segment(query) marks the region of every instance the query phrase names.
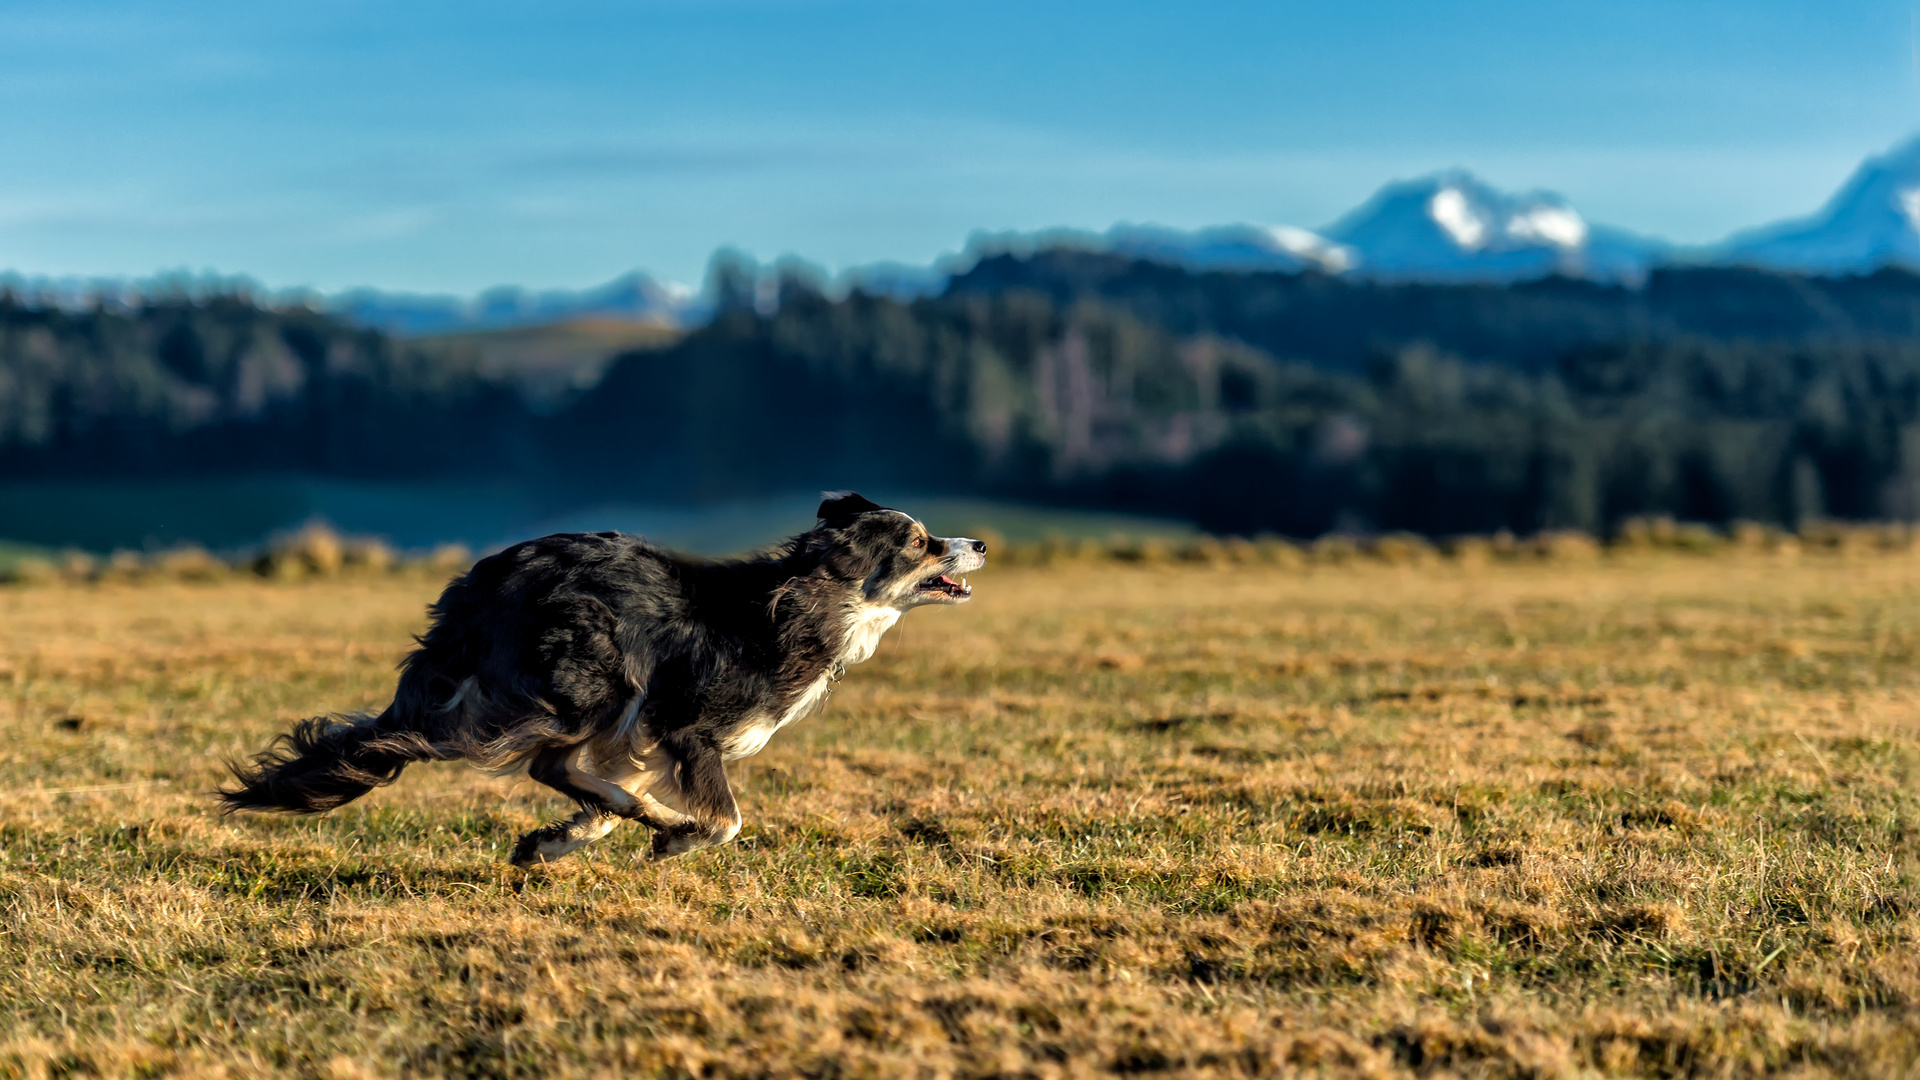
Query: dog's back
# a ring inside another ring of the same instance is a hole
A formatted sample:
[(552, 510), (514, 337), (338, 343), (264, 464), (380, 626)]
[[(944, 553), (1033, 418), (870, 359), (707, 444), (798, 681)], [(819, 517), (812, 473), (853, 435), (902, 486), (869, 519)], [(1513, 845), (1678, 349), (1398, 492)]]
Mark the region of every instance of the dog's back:
[(529, 718), (551, 714), (554, 724), (540, 724), (539, 738), (575, 738), (625, 705), (632, 689), (646, 686), (648, 673), (630, 662), (646, 655), (659, 627), (688, 617), (692, 603), (689, 586), (702, 567), (680, 561), (636, 536), (604, 532), (554, 535), (518, 544), (483, 560), (451, 584), (429, 611), (432, 625), (403, 664), (396, 700), (413, 717), (432, 718), (437, 737), (466, 745), (486, 767), (507, 767), (526, 749), (496, 744)]

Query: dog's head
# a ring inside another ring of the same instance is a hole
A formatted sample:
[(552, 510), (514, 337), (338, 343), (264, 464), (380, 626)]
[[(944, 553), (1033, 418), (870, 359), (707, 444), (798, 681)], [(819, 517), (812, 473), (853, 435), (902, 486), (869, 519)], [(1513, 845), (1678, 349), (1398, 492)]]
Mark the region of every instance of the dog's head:
[(880, 506), (852, 492), (828, 492), (817, 510), (820, 522), (813, 532), (822, 564), (844, 580), (859, 582), (865, 603), (904, 609), (927, 604), (955, 604), (967, 601), (973, 592), (960, 576), (985, 566), (985, 543), (968, 537), (933, 537), (920, 522), (904, 512)]

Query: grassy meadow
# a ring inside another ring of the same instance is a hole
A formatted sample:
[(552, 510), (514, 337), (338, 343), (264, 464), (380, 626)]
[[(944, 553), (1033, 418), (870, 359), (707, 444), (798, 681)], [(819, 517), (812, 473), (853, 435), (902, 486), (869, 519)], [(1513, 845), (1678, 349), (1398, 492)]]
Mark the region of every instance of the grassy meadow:
[(218, 818), (206, 800), (223, 756), (250, 752), (295, 716), (378, 705), (438, 583), (426, 571), (313, 580), (104, 581), (0, 587), (0, 1076), (1046, 1077), (1108, 1075), (1915, 1076), (1920, 1049), (1920, 556), (1656, 553), (1565, 561), (1274, 566), (1069, 560), (980, 572), (972, 605), (910, 614), (817, 715), (731, 769), (748, 824), (733, 846), (653, 865), (634, 826), (573, 858), (527, 874), (503, 862), (516, 835), (564, 809), (543, 787), (454, 765), (415, 766), (394, 786), (322, 819)]

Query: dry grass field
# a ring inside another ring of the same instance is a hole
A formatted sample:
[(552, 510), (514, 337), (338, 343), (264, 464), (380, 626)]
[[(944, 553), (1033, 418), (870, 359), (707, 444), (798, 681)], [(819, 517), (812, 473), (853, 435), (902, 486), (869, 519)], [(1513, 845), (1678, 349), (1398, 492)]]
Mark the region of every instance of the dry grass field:
[(1574, 565), (1248, 568), (1096, 564), (988, 570), (968, 607), (910, 614), (829, 705), (733, 771), (748, 825), (734, 846), (650, 865), (637, 830), (534, 874), (504, 865), (513, 837), (563, 808), (541, 788), (452, 765), (416, 766), (395, 786), (323, 819), (217, 818), (205, 798), (223, 756), (252, 750), (296, 715), (377, 705), (437, 583), (421, 575), (323, 581), (51, 585), (0, 589), (0, 1076), (1031, 1076), (1142, 1075), (1915, 1076), (1920, 1038), (1920, 558), (1654, 555)]

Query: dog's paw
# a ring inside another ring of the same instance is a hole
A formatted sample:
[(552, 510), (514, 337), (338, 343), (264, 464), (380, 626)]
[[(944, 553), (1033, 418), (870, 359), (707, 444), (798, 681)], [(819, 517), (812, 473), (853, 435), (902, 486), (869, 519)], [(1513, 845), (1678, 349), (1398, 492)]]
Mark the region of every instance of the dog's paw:
[(651, 858), (655, 860), (670, 858), (696, 850), (730, 842), (741, 828), (737, 822), (718, 827), (705, 825), (695, 822), (688, 822), (655, 831), (652, 838)]
[(685, 826), (679, 826), (657, 830), (652, 834), (650, 858), (655, 861), (671, 858), (693, 849), (696, 845), (692, 836), (692, 830)]
[(656, 831), (652, 836), (651, 859), (658, 860), (670, 858), (714, 845), (720, 838), (713, 831), (698, 824), (689, 822)]
[(509, 856), (509, 860), (512, 865), (524, 869), (545, 864), (547, 860), (540, 850), (543, 830), (537, 830), (519, 838)]
[(571, 838), (567, 823), (562, 822), (549, 825), (532, 831), (519, 838), (509, 858), (512, 865), (523, 868), (543, 865), (564, 856), (582, 845)]

